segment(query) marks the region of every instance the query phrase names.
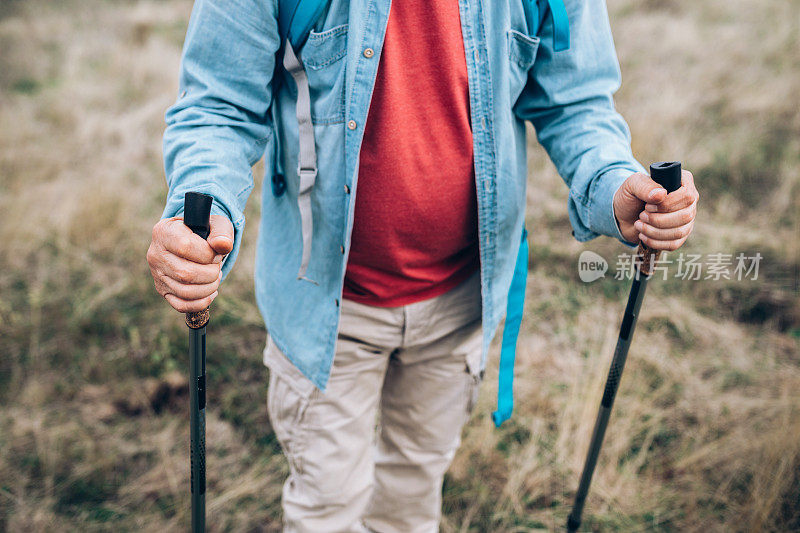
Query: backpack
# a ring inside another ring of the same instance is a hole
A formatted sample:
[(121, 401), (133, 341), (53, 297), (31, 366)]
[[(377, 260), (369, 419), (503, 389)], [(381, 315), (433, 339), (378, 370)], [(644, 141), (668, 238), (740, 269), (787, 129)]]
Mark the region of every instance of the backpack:
[[(291, 75), (297, 87), (296, 115), (298, 122), (299, 149), (298, 154), (298, 205), (300, 213), (303, 245), (301, 263), (297, 278), (315, 283), (306, 277), (311, 251), (312, 224), (311, 193), (317, 177), (317, 161), (313, 126), (311, 118), (310, 95), (308, 81), (299, 53), (315, 24), (328, 7), (329, 0), (278, 0), (278, 21), (281, 49), (278, 54), (286, 71)], [(491, 416), (497, 428), (512, 415), (513, 408), (513, 378), (516, 344), (523, 313), (529, 254), (526, 231), (523, 227), (521, 240), (509, 293), (501, 350), (499, 369), (498, 408)], [(549, 13), (553, 22), (553, 47), (556, 52), (568, 50), (570, 45), (569, 21), (563, 0), (522, 0), (529, 36), (536, 36)], [(285, 179), (281, 172), (275, 171), (272, 177), (272, 191), (275, 196), (280, 196), (286, 189)]]

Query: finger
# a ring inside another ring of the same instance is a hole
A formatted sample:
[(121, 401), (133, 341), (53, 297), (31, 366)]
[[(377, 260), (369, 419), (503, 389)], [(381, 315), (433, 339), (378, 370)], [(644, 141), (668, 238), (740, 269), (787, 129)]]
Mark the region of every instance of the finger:
[(662, 240), (666, 241), (671, 240), (676, 240), (688, 237), (691, 232), (693, 226), (693, 222), (677, 227), (663, 229), (654, 227), (639, 220), (634, 225), (635, 229), (640, 232), (640, 236), (643, 235), (655, 240)]
[(661, 186), (644, 173), (635, 173), (625, 181), (626, 191), (631, 195), (643, 202), (654, 203), (659, 203), (666, 197), (667, 191)]
[(168, 293), (188, 301), (201, 299), (206, 297), (217, 291), (221, 280), (221, 275), (213, 282), (208, 284), (196, 285), (180, 283), (173, 279), (166, 277), (161, 277), (159, 281), (163, 284), (165, 291), (161, 294), (164, 295)]
[(161, 273), (154, 270), (152, 272), (155, 287), (158, 293), (163, 297), (170, 292), (169, 288), (163, 281), (164, 278)]
[(694, 204), (697, 200), (697, 196), (696, 191), (688, 189), (682, 188), (669, 194), (662, 202), (655, 204), (647, 204), (644, 209), (650, 213), (660, 212), (665, 213), (676, 211)]
[(216, 255), (216, 253), (206, 241), (194, 233), (183, 223), (182, 219), (177, 217), (171, 220), (163, 228), (157, 238), (163, 248), (175, 255), (195, 263), (208, 264), (212, 263)]
[(172, 294), (165, 294), (164, 297), (173, 308), (182, 313), (193, 312), (198, 312), (207, 308), (219, 293), (215, 291), (213, 294), (201, 299), (188, 301), (180, 298)]
[(642, 211), (638, 218), (643, 222), (657, 228), (667, 229), (682, 226), (691, 222), (695, 219), (697, 210), (696, 203), (677, 211), (665, 213)]
[(223, 256), (231, 252), (233, 248), (234, 238), (234, 228), (227, 216), (215, 215), (210, 216), (210, 233), (207, 240), (209, 245), (218, 255)]
[(681, 185), (687, 187), (694, 187), (694, 183), (693, 174), (689, 171), (685, 169), (681, 171)]
[(672, 251), (676, 250), (682, 246), (686, 240), (686, 237), (674, 240), (661, 240), (653, 239), (645, 235), (640, 234), (640, 239), (642, 243), (652, 249), (668, 251)]
[(700, 196), (695, 188), (693, 183), (687, 181), (681, 188), (668, 194), (661, 203), (649, 203), (644, 206), (645, 211), (652, 213), (669, 213), (697, 203), (700, 198)]
[(201, 264), (192, 262), (168, 252), (160, 254), (159, 260), (155, 267), (162, 275), (184, 284), (191, 284), (202, 285), (214, 282), (218, 277), (220, 273), (220, 264)]

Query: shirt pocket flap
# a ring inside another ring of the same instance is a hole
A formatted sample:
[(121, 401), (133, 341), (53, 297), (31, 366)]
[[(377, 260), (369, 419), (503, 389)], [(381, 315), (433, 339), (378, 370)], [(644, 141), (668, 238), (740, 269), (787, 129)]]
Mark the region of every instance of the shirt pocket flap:
[(508, 48), (509, 58), (518, 65), (521, 69), (526, 70), (531, 67), (534, 62), (540, 41), (539, 37), (532, 37), (510, 28), (507, 33), (508, 35)]
[(309, 70), (318, 70), (326, 67), (340, 60), (346, 55), (348, 27), (348, 24), (343, 24), (322, 32), (311, 32), (301, 52), (301, 56), (304, 67)]

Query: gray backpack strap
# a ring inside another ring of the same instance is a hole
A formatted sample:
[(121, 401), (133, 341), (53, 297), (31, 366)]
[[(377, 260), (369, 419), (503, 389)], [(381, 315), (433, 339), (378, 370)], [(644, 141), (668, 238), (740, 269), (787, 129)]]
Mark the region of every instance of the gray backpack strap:
[(317, 162), (314, 132), (311, 118), (310, 95), (307, 75), (301, 63), (287, 38), (285, 45), (283, 64), (294, 80), (297, 87), (296, 116), (298, 123), (299, 150), (298, 155), (298, 174), (299, 178), (298, 197), (298, 205), (301, 221), (303, 247), (301, 265), (296, 278), (312, 281), (305, 277), (310, 259), (311, 251), (313, 227), (311, 203), (311, 191), (315, 184), (317, 173)]

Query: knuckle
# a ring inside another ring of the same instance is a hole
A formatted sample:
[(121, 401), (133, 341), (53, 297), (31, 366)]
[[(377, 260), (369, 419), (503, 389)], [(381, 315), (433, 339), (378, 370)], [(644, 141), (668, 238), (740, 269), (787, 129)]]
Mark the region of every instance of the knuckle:
[(157, 265), (161, 262), (161, 255), (157, 247), (152, 244), (148, 249), (146, 255), (146, 259), (148, 263), (151, 267), (155, 267)]
[(153, 227), (152, 232), (152, 240), (155, 242), (160, 242), (164, 238), (167, 231), (167, 226), (168, 220), (162, 219), (157, 222)]
[(177, 244), (176, 251), (178, 256), (183, 258), (187, 258), (190, 254), (191, 250), (191, 243), (187, 239), (183, 239)]
[(179, 267), (174, 270), (173, 274), (173, 278), (178, 281), (182, 283), (188, 283), (191, 281), (192, 275), (191, 271), (185, 268)]

